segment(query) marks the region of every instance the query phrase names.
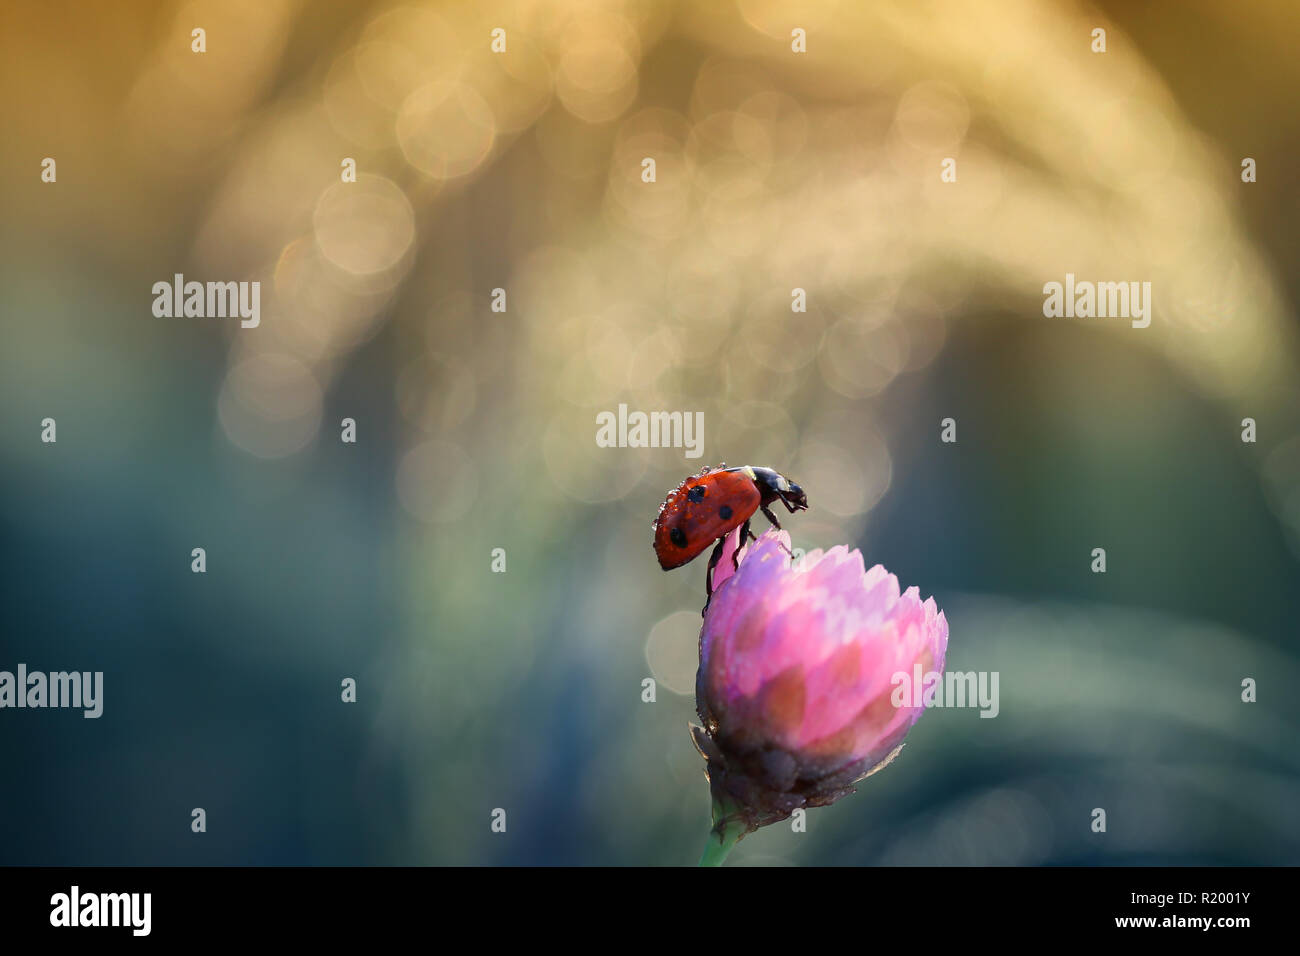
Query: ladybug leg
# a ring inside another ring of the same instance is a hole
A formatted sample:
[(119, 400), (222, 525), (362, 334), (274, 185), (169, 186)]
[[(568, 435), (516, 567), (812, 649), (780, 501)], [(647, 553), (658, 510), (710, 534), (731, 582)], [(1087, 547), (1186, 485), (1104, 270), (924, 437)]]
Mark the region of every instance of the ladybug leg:
[(758, 541), (751, 529), (750, 521), (747, 519), (742, 526), (738, 544), (732, 556), (733, 570), (738, 571), (739, 565), (739, 554), (740, 550), (745, 544), (747, 540)]
[[(777, 530), (782, 530), (781, 526), (775, 515), (771, 511), (765, 504), (761, 508), (762, 512)], [(793, 560), (793, 554), (791, 550), (782, 543), (781, 546)], [(795, 509), (790, 509), (793, 514)]]
[[(706, 603), (702, 611), (702, 615), (707, 611), (713, 591), (713, 576), (714, 570), (721, 559), (726, 541), (729, 535), (725, 535), (718, 540), (710, 559), (706, 574)], [(733, 570), (738, 572), (739, 564), (739, 551), (745, 544), (747, 540), (757, 540), (751, 529), (748, 519), (742, 526), (737, 547), (732, 556)]]
[(719, 539), (712, 553), (706, 572), (706, 603), (702, 611), (702, 616), (707, 611), (713, 590), (713, 573), (715, 568), (721, 559), (726, 538), (726, 536)]

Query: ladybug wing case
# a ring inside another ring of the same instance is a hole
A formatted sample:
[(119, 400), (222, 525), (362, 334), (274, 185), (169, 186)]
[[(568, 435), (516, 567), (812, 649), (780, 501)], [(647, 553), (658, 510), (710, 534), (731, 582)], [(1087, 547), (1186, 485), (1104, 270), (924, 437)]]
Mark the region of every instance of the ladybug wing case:
[[(676, 568), (690, 561), (753, 515), (760, 505), (761, 496), (753, 480), (739, 472), (717, 471), (687, 479), (667, 497), (656, 521), (654, 547), (661, 566), (665, 570)], [(695, 489), (703, 488), (703, 497)]]

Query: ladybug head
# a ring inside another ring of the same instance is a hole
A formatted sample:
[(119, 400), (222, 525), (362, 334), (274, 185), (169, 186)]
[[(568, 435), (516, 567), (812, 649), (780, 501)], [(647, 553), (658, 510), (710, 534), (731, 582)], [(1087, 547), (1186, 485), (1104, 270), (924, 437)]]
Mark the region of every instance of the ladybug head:
[(765, 504), (778, 499), (782, 499), (791, 511), (807, 510), (808, 506), (806, 494), (801, 487), (772, 469), (752, 467), (755, 484), (759, 487)]
[(807, 498), (806, 494), (800, 486), (787, 480), (787, 489), (781, 496), (790, 506), (796, 510), (807, 510), (808, 506)]

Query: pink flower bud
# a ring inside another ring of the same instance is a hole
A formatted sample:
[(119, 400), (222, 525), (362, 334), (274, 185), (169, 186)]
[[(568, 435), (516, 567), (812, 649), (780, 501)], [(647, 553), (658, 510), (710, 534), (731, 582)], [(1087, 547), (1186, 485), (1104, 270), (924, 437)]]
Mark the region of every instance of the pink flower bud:
[(861, 553), (843, 546), (808, 553), (792, 567), (787, 533), (771, 530), (742, 552), (738, 570), (731, 563), (739, 533), (729, 538), (715, 574), (715, 588), (702, 627), (696, 706), (704, 727), (691, 729), (707, 765), (718, 831), (740, 822), (746, 832), (787, 818), (796, 808), (825, 806), (854, 790), (854, 783), (888, 763), (901, 749), (903, 738), (925, 709), (922, 705), (894, 707), (895, 674), (944, 670), (948, 623), (931, 598), (922, 602), (915, 586), (900, 594), (899, 581), (879, 564), (865, 572)]

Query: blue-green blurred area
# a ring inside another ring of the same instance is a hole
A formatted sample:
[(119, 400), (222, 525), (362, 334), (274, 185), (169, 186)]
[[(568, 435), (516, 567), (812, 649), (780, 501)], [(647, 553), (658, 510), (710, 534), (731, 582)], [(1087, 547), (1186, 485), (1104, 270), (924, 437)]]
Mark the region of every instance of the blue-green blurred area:
[[(705, 559), (665, 575), (650, 550), (650, 524), (667, 490), (705, 464), (769, 464), (803, 484), (813, 508), (784, 522), (798, 548), (852, 544), (939, 603), (950, 621), (949, 669), (999, 673), (1000, 713), (938, 708), (922, 717), (898, 760), (798, 832), (777, 824), (743, 840), (736, 864), (1293, 864), (1300, 861), (1300, 389), (1295, 154), (1300, 145), (1294, 4), (1260, 3), (1238, 18), (1211, 2), (1153, 5), (726, 3), (311, 5), (282, 1), (94, 9), (27, 3), (4, 8), (0, 236), (0, 669), (104, 671), (104, 713), (0, 709), (0, 864), (687, 864), (699, 857), (710, 811), (702, 761), (688, 739)], [(1153, 322), (1043, 318), (1042, 285), (1065, 276), (1153, 282)], [(178, 272), (193, 280), (261, 281), (261, 320), (154, 317), (150, 287)], [(704, 450), (597, 448), (595, 415), (619, 407), (704, 412)], [(790, 53), (791, 25), (808, 29), (808, 54)], [(207, 26), (208, 53), (191, 53), (191, 27)], [(957, 157), (957, 183), (939, 182), (941, 158)], [(1258, 183), (1240, 182), (1241, 157), (1258, 160)], [(358, 182), (340, 183), (341, 158), (357, 159)], [(1108, 52), (1088, 50), (1093, 27), (1108, 29)], [(57, 158), (57, 183), (40, 182), (44, 156)], [(807, 290), (808, 312), (791, 313), (791, 289)], [(494, 26), (507, 29), (506, 53), (489, 50)], [(958, 441), (940, 442), (940, 420), (952, 417)]]

